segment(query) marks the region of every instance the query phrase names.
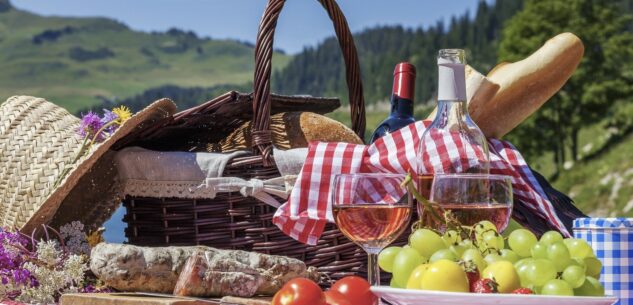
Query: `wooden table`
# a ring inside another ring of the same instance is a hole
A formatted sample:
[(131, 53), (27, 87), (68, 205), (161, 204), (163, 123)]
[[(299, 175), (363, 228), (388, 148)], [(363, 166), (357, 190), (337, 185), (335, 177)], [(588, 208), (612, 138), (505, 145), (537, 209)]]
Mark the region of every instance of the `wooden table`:
[(187, 298), (163, 295), (151, 295), (139, 293), (79, 293), (75, 294), (64, 294), (61, 298), (60, 305), (270, 305), (269, 298), (245, 298), (225, 297), (221, 299), (201, 299)]

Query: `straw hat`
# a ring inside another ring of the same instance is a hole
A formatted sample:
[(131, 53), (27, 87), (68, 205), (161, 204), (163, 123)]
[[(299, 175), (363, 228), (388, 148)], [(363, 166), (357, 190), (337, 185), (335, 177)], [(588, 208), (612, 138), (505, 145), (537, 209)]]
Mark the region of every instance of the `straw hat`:
[[(41, 224), (48, 224), (54, 217), (63, 201), (77, 184), (106, 153), (112, 145), (132, 131), (157, 120), (172, 115), (177, 107), (169, 98), (156, 101), (127, 120), (110, 136), (102, 142), (94, 145), (64, 173), (65, 166), (71, 163), (82, 147), (82, 140), (75, 134), (81, 120), (64, 109), (41, 98), (26, 96), (13, 96), (0, 105), (0, 227), (16, 227), (25, 232), (30, 232)], [(92, 201), (65, 204), (69, 210), (74, 208), (81, 211), (76, 204), (91, 205)], [(91, 194), (91, 196), (98, 196), (103, 194)], [(54, 186), (60, 178), (61, 182)]]

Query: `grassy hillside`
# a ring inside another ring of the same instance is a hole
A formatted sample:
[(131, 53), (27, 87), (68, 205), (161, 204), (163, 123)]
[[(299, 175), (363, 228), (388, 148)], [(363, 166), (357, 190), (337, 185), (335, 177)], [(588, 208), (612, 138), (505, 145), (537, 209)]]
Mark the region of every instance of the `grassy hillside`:
[(570, 195), (581, 209), (592, 216), (633, 217), (633, 159), (630, 154), (633, 150), (633, 125), (631, 121), (633, 117), (633, 103), (627, 103), (616, 106), (614, 113), (604, 120), (589, 126), (580, 133), (581, 149), (581, 160), (575, 163), (568, 162), (563, 170), (554, 180), (554, 185), (564, 192)]
[[(71, 112), (98, 103), (101, 98), (113, 99), (131, 96), (149, 88), (170, 84), (186, 87), (244, 83), (252, 79), (253, 57), (253, 46), (235, 41), (204, 39), (196, 37), (195, 33), (173, 30), (163, 33), (147, 33), (130, 30), (126, 25), (106, 18), (85, 18), (45, 17), (12, 8), (7, 0), (0, 0), (0, 99), (17, 94), (27, 94), (45, 97), (68, 108)], [(289, 58), (279, 52), (275, 57), (275, 68), (283, 67)]]
[(626, 137), (604, 150), (598, 157), (580, 162), (561, 174), (554, 184), (573, 198), (580, 209), (593, 216), (628, 217), (633, 217), (633, 160), (630, 155), (633, 150), (633, 134), (629, 133)]

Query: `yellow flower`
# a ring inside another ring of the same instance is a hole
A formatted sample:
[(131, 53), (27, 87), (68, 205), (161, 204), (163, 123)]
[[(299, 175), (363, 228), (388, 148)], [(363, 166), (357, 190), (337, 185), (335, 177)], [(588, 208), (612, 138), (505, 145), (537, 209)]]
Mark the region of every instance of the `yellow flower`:
[(95, 247), (98, 244), (105, 241), (102, 235), (105, 230), (104, 228), (100, 228), (96, 230), (91, 232), (86, 236), (88, 243), (91, 248)]
[(125, 106), (122, 106), (115, 108), (111, 111), (118, 116), (118, 123), (121, 124), (130, 118), (132, 114), (129, 108)]

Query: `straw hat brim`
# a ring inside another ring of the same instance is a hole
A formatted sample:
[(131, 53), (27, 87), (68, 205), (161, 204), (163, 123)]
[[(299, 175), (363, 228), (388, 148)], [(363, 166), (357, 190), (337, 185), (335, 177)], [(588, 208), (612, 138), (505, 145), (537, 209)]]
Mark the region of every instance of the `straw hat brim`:
[[(77, 183), (90, 169), (108, 150), (111, 146), (137, 128), (141, 128), (145, 125), (170, 116), (174, 114), (176, 110), (176, 106), (169, 98), (156, 101), (132, 116), (121, 125), (114, 133), (101, 143), (96, 144), (81, 158), (75, 163), (69, 173), (64, 177), (59, 186), (46, 196), (39, 206), (33, 207), (35, 211), (19, 229), (23, 232), (31, 232), (40, 225), (49, 223), (56, 213), (62, 202)], [(90, 204), (89, 202), (79, 204)]]

